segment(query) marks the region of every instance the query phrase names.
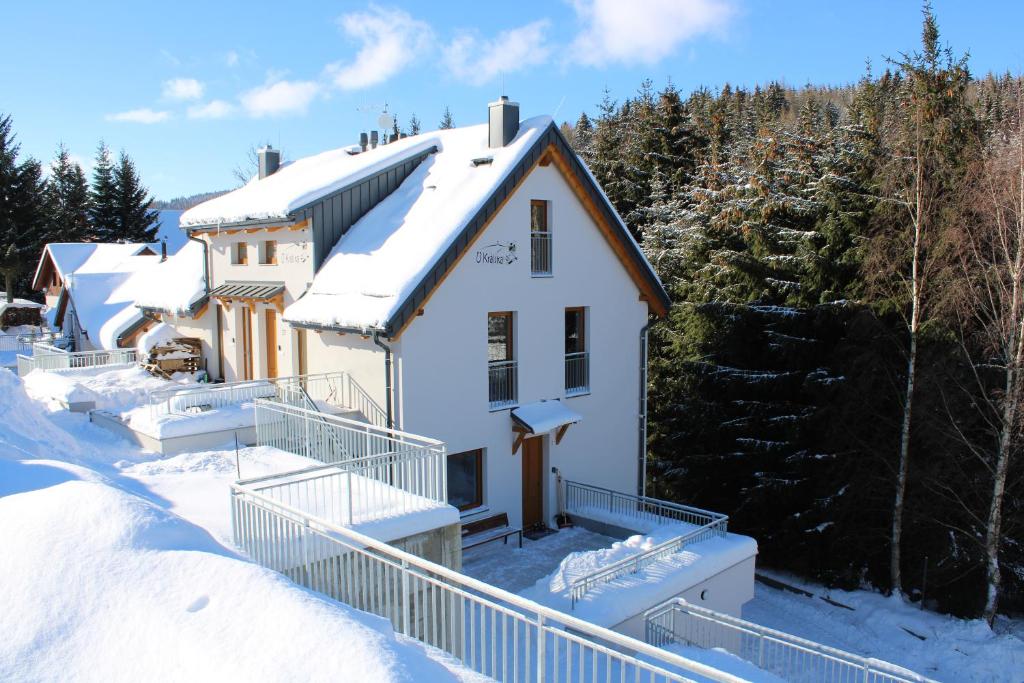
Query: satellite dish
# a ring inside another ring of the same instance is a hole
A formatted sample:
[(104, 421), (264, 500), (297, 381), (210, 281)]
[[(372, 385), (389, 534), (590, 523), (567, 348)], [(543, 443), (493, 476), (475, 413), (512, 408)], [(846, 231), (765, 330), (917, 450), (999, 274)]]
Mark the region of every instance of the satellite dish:
[(378, 123), (379, 127), (383, 130), (390, 130), (394, 125), (395, 121), (393, 116), (385, 111), (386, 112), (382, 113), (378, 119)]

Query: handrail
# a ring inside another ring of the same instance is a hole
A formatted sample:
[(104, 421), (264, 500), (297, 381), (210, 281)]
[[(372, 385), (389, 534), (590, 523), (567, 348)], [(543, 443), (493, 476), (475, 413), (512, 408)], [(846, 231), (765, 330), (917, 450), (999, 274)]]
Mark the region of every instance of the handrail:
[[(261, 494), (241, 483), (231, 485), (233, 526), (236, 540), (243, 548), (254, 548), (260, 542), (254, 534), (252, 521), (238, 499), (247, 497), (261, 504), (262, 509), (344, 548), (343, 553), (356, 553), (386, 561), (386, 567), (401, 573), (403, 590), (398, 594), (403, 602), (400, 629), (406, 635), (413, 636), (415, 629), (411, 627), (408, 601), (416, 599), (407, 588), (413, 579), (435, 586), (444, 581), (443, 587), (453, 591), (462, 601), (501, 613), (508, 613), (507, 605), (512, 607), (523, 620), (533, 623), (541, 636), (537, 645), (538, 668), (544, 667), (545, 645), (549, 634), (569, 640), (582, 639), (586, 647), (623, 662), (630, 663), (666, 680), (688, 680), (664, 667), (673, 667), (705, 677), (718, 683), (740, 683), (743, 679), (545, 606), (399, 549), (366, 535), (333, 523)], [(302, 542), (306, 571), (293, 577), (310, 582), (308, 545)], [(399, 605), (382, 605), (376, 613), (393, 614), (393, 625), (398, 619), (397, 612)], [(485, 647), (485, 643), (473, 643), (471, 653), (461, 653), (472, 661), (477, 648)], [(434, 609), (449, 607), (444, 598)], [(517, 647), (519, 629), (514, 630)], [(525, 680), (534, 680), (524, 671)], [(280, 556), (270, 549), (271, 557)], [(495, 638), (490, 638), (491, 644), (496, 647)], [(523, 640), (530, 639), (528, 631)], [(386, 591), (383, 599), (390, 599)], [(555, 622), (559, 627), (545, 622)], [(632, 651), (636, 656), (625, 654)]]
[[(723, 648), (765, 670), (790, 680), (809, 674), (814, 681), (843, 681), (854, 680), (851, 676), (858, 673), (857, 680), (870, 680), (874, 683), (936, 683), (931, 679), (886, 661), (861, 656), (689, 603), (684, 598), (674, 598), (645, 612), (645, 638), (649, 644), (661, 647), (680, 640), (702, 648)], [(701, 623), (679, 623), (676, 619), (692, 617)], [(754, 640), (744, 640), (743, 636), (751, 636)], [(715, 631), (709, 624), (720, 628)]]
[(445, 446), (444, 442), (436, 439), (398, 430), (393, 428), (383, 427), (326, 413), (320, 413), (304, 408), (277, 403), (273, 400), (263, 399), (256, 399), (256, 405), (280, 412), (284, 412), (285, 407), (289, 412), (297, 412), (308, 416), (313, 419), (322, 419), (329, 423), (358, 432), (370, 432), (376, 435), (402, 442), (419, 442), (423, 444), (438, 446)]
[[(566, 480), (566, 512), (595, 508), (599, 505), (610, 513), (665, 524), (681, 521), (701, 525), (713, 520), (728, 519), (725, 514), (670, 501), (624, 493), (603, 487)], [(638, 532), (644, 529), (636, 528)]]
[(69, 352), (46, 343), (36, 342), (32, 344), (32, 356), (19, 354), (18, 359), (19, 375), (23, 375), (36, 369), (47, 370), (56, 370), (79, 369), (105, 366), (110, 365), (136, 363), (138, 356), (136, 349), (132, 348), (122, 348), (110, 350), (100, 349), (85, 351)]

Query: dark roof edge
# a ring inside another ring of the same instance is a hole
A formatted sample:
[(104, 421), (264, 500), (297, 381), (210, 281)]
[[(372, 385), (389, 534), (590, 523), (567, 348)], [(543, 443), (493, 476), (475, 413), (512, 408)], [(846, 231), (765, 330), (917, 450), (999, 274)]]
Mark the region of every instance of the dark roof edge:
[(384, 333), (391, 338), (410, 320), (459, 257), (502, 204), (518, 187), (520, 182), (539, 159), (548, 146), (554, 144), (570, 160), (574, 174), (588, 190), (596, 205), (602, 208), (608, 223), (622, 232), (619, 236), (627, 250), (658, 296), (666, 311), (670, 305), (670, 299), (662, 284), (614, 209), (553, 121), (552, 121), (514, 167), (507, 172), (503, 181), (466, 225), (402, 303), (395, 314), (386, 323)]
[(205, 294), (195, 302), (191, 304), (187, 310), (181, 312), (159, 307), (146, 306), (136, 305), (143, 313), (155, 313), (178, 316), (184, 313), (190, 316), (194, 316), (199, 310), (209, 302), (210, 298), (208, 294)]
[(370, 327), (366, 328), (337, 325), (328, 325), (317, 323), (297, 321), (284, 317), (281, 319), (294, 328), (308, 329), (318, 331), (327, 331), (356, 334), (362, 336), (370, 336), (374, 333), (386, 333), (386, 330), (375, 327)]

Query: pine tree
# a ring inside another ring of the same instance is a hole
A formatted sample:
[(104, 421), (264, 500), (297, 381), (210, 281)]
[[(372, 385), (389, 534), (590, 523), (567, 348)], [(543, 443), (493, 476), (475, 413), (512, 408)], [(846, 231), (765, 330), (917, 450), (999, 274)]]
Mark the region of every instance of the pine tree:
[(448, 106), (446, 106), (443, 113), (441, 120), (438, 126), (439, 130), (445, 130), (454, 128), (455, 126), (452, 115)]
[(117, 241), (151, 243), (156, 241), (159, 222), (158, 212), (149, 209), (153, 199), (148, 194), (148, 190), (142, 185), (134, 164), (128, 155), (122, 151), (113, 175), (115, 192), (115, 230), (112, 238)]
[(114, 166), (109, 149), (102, 140), (98, 145), (90, 190), (89, 207), (89, 215), (93, 237), (98, 241), (103, 242), (117, 241), (118, 237), (118, 225), (117, 186)]
[(593, 132), (593, 125), (590, 119), (584, 111), (578, 119), (573, 129), (573, 136), (570, 141), (576, 153), (586, 162), (592, 153), (591, 147)]
[(12, 131), (12, 123), (9, 116), (1, 116), (0, 121), (0, 270), (3, 274), (7, 302), (13, 301), (17, 287), (17, 278), (37, 261), (42, 242), (44, 222), (44, 199), (45, 187), (39, 162), (30, 158), (19, 163), (18, 156), (20, 149)]
[(421, 130), (421, 122), (414, 113), (409, 120), (409, 125), (410, 135), (414, 136), (420, 134)]
[(47, 186), (46, 200), (47, 210), (46, 242), (73, 242), (88, 241), (91, 236), (89, 217), (89, 189), (84, 173), (79, 165), (71, 159), (67, 146), (61, 143), (51, 167), (51, 176)]

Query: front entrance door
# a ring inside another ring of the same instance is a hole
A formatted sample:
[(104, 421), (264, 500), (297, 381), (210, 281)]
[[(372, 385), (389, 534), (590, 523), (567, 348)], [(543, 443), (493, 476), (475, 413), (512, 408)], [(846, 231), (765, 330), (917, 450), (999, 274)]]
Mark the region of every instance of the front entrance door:
[(241, 325), (242, 376), (242, 380), (249, 380), (253, 379), (252, 328), (252, 316), (249, 308), (244, 305), (240, 307)]
[(265, 309), (266, 344), (267, 372), (267, 378), (276, 378), (278, 374), (277, 359), (278, 361), (277, 336), (276, 311), (273, 309)]
[(545, 526), (543, 516), (543, 458), (542, 437), (537, 437), (524, 440), (522, 448), (523, 459), (522, 464), (522, 513), (524, 530)]

